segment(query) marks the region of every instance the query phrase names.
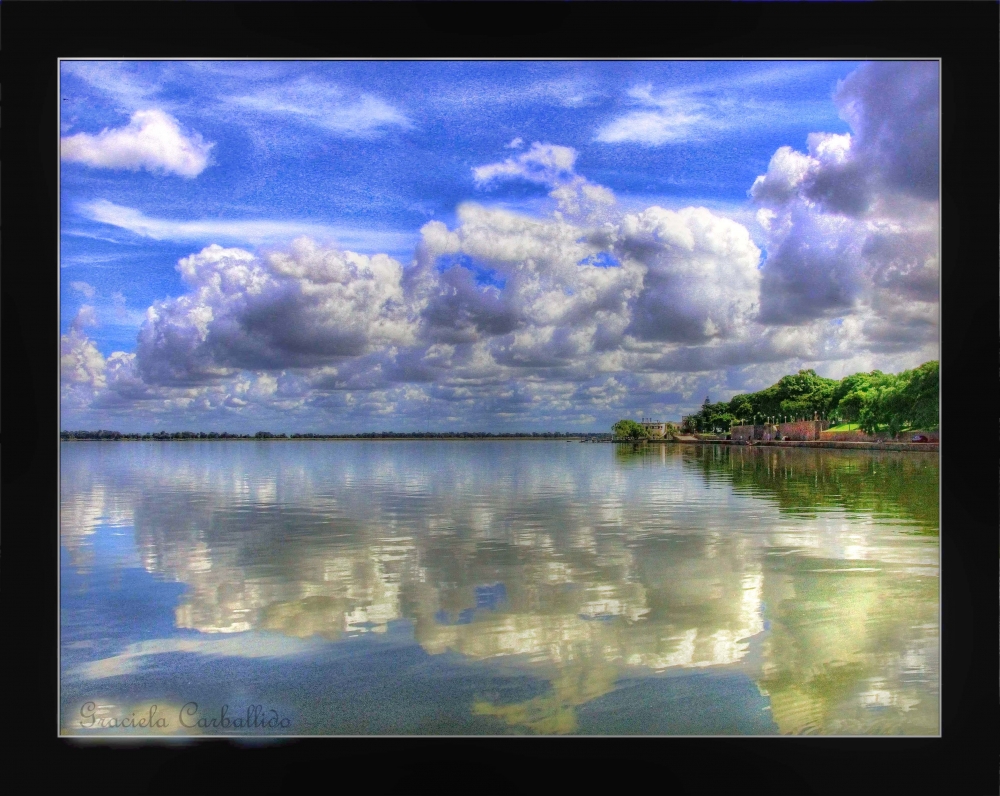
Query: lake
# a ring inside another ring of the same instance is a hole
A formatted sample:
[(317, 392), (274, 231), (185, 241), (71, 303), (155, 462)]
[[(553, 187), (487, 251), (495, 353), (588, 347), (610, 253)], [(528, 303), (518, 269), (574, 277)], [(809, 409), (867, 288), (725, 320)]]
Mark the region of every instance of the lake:
[(552, 441), (397, 441), (77, 442), (61, 443), (61, 732), (74, 735), (203, 734), (297, 735), (412, 734), (653, 734), (676, 735), (866, 734), (937, 735), (939, 731), (938, 454), (670, 444), (624, 445)]

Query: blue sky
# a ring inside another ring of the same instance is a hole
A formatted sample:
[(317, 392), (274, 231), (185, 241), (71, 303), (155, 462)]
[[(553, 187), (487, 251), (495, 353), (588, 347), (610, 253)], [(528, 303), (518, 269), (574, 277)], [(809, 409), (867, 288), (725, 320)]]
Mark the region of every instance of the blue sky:
[(678, 417), (702, 402), (757, 388), (800, 366), (833, 376), (860, 369), (899, 370), (937, 356), (937, 63), (600, 61), (324, 61), (63, 61), (62, 65), (61, 284), (63, 347), (63, 427), (257, 429), (298, 431), (442, 428), (497, 430), (603, 430), (621, 416)]

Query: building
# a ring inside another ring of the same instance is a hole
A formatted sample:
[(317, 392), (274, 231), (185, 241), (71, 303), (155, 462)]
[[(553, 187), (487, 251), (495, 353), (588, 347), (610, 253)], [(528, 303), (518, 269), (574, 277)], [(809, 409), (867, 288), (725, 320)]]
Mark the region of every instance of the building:
[(649, 418), (642, 418), (640, 423), (647, 432), (652, 438), (665, 436), (667, 424), (664, 422), (655, 421)]

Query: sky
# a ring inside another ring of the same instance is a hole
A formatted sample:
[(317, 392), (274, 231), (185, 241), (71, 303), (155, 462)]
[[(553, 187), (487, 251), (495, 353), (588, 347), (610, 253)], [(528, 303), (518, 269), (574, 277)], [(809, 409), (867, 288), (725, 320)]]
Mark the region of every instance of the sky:
[(750, 61), (63, 61), (61, 65), (61, 427), (65, 429), (351, 433), (392, 430), (606, 431), (621, 417), (677, 420), (703, 403), (762, 388), (804, 367), (834, 379), (858, 371), (898, 372), (938, 357), (939, 82), (937, 62)]

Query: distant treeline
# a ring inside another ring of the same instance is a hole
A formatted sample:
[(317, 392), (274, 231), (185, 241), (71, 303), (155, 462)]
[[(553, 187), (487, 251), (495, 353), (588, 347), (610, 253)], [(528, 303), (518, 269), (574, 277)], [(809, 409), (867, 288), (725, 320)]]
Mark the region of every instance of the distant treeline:
[(853, 374), (837, 380), (820, 377), (812, 370), (801, 370), (795, 375), (786, 375), (772, 386), (754, 393), (736, 395), (728, 402), (711, 403), (706, 399), (699, 412), (686, 419), (688, 428), (701, 432), (728, 431), (731, 424), (749, 424), (813, 418), (814, 414), (835, 424), (841, 422), (857, 423), (866, 434), (887, 431), (893, 436), (905, 429), (935, 430), (939, 424), (939, 362), (930, 361), (914, 369), (895, 374), (888, 374), (877, 371)]
[(157, 440), (280, 439), (519, 439), (527, 438), (548, 439), (610, 439), (612, 434), (577, 432), (521, 432), (501, 433), (479, 432), (370, 432), (355, 434), (323, 434), (307, 433), (277, 434), (266, 431), (259, 431), (252, 435), (223, 432), (200, 432), (184, 431), (180, 432), (126, 433), (108, 430), (91, 431), (62, 431), (60, 435), (62, 440)]

